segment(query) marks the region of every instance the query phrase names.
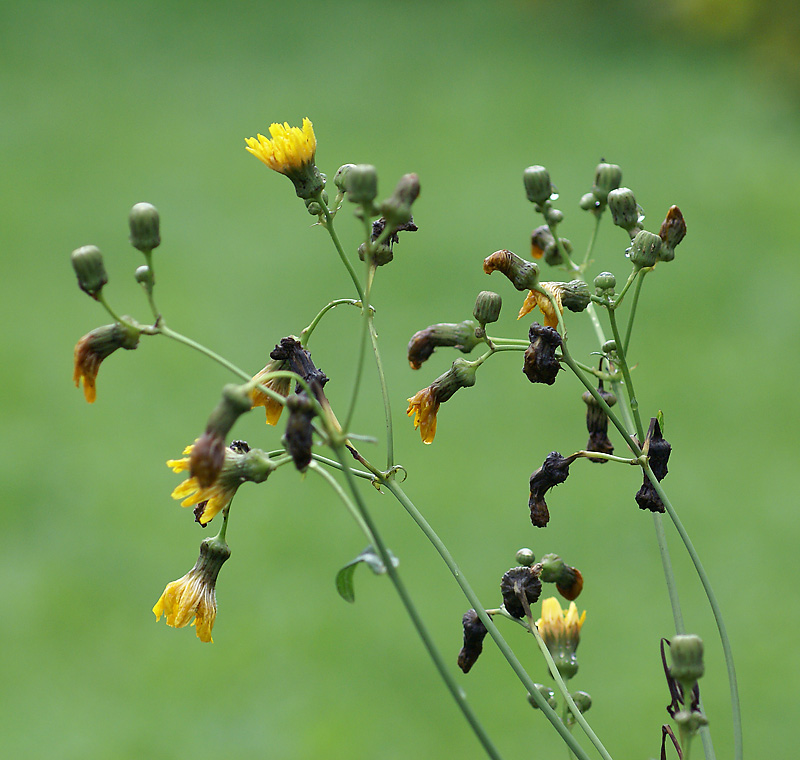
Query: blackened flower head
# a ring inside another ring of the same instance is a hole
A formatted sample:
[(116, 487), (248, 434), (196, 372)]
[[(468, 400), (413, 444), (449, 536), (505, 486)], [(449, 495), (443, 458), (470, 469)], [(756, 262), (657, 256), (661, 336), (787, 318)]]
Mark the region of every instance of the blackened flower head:
[(483, 645), (483, 641), (488, 632), (486, 627), (479, 617), (474, 609), (470, 609), (462, 618), (463, 632), (463, 646), (458, 655), (458, 666), (464, 673), (468, 673), (477, 660), (482, 651)]
[[(649, 445), (648, 454), (650, 467), (659, 482), (667, 475), (668, 470), (667, 465), (671, 450), (671, 445), (663, 438), (659, 424), (656, 418), (652, 418), (648, 434)], [(644, 473), (642, 486), (636, 494), (635, 499), (640, 509), (663, 513), (665, 512), (664, 504), (646, 473)]]
[(554, 451), (548, 455), (540, 468), (531, 475), (530, 482), (530, 494), (529, 505), (532, 524), (536, 527), (545, 527), (549, 520), (549, 512), (544, 496), (549, 489), (564, 482), (569, 474), (569, 465), (575, 460), (576, 456), (564, 457)]
[(532, 566), (523, 566), (512, 568), (503, 575), (501, 581), (501, 591), (505, 609), (513, 618), (521, 618), (527, 614), (522, 600), (524, 598), (527, 602), (528, 607), (538, 601), (542, 588), (541, 580), (539, 576), (541, 565)]
[(118, 323), (97, 328), (81, 338), (74, 348), (74, 372), (73, 379), (77, 388), (83, 380), (83, 390), (87, 402), (92, 403), (96, 400), (96, 379), (101, 362), (119, 348), (132, 350), (138, 347), (140, 333), (137, 329)]
[(440, 323), (432, 325), (414, 334), (409, 342), (407, 355), (410, 366), (416, 370), (431, 356), (437, 347), (452, 346), (464, 353), (468, 353), (481, 341), (475, 334), (476, 324), (470, 320), (459, 323)]
[(307, 469), (312, 457), (313, 432), (312, 421), (316, 413), (313, 403), (305, 393), (291, 395), (287, 399), (287, 406), (289, 413), (286, 430), (283, 441), (298, 470), (303, 471)]
[[(600, 404), (590, 392), (586, 390), (581, 397), (587, 406), (586, 421), (587, 429), (590, 435), (586, 449), (589, 451), (613, 455), (614, 447), (607, 435), (609, 419), (606, 413)], [(604, 390), (601, 380), (598, 389), (598, 393), (610, 408), (615, 405), (617, 399), (614, 394)], [(603, 464), (609, 460), (592, 458), (591, 461)]]
[(534, 322), (529, 329), (529, 337), (531, 344), (524, 354), (523, 372), (532, 383), (541, 383), (552, 385), (561, 367), (555, 352), (562, 344), (562, 339), (558, 332), (552, 327), (543, 326)]
[(153, 609), (157, 621), (164, 615), (167, 625), (178, 628), (183, 627), (190, 623), (195, 626), (197, 638), (206, 643), (213, 641), (211, 634), (217, 611), (215, 587), (219, 571), (224, 563), (230, 556), (230, 550), (224, 540), (215, 537), (206, 539), (201, 543), (199, 556), (194, 567), (183, 577), (168, 584)]

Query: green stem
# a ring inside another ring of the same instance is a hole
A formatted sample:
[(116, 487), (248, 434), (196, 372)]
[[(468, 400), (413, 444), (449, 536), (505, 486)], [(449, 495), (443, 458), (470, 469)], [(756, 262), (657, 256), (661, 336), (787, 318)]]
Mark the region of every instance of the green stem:
[(393, 425), (389, 392), (382, 361), (378, 345), (378, 337), (374, 325), (374, 317), (371, 316), (369, 322), (370, 336), (377, 370), (379, 378), (384, 409), (385, 424), (387, 437), (387, 472), (391, 471), (394, 467), (394, 452)]
[(353, 299), (337, 299), (327, 304), (315, 317), (312, 321), (300, 334), (300, 342), (303, 347), (306, 347), (313, 332), (325, 314), (330, 310), (339, 305), (346, 304), (357, 306), (362, 306), (360, 301)]
[(722, 646), (726, 664), (732, 708), (732, 715), (734, 738), (734, 754), (735, 760), (742, 760), (743, 756), (741, 719), (741, 712), (738, 689), (732, 650), (723, 616), (709, 579), (697, 553), (684, 527), (666, 494), (650, 468), (649, 464), (644, 464), (644, 470), (653, 485), (682, 540), (687, 551), (693, 563), (706, 595), (714, 616)]
[(584, 273), (588, 266), (589, 260), (596, 241), (602, 216), (598, 214), (599, 215), (595, 215), (595, 225), (591, 235), (589, 243), (582, 263), (579, 270)]
[(627, 325), (625, 338), (623, 346), (624, 353), (627, 354), (629, 345), (638, 302), (645, 276), (650, 269), (639, 269), (637, 281)]
[(519, 661), (511, 648), (502, 636), (448, 550), (437, 534), (427, 522), (398, 484), (394, 482), (385, 482), (386, 487), (398, 500), (425, 535), (443, 560), (470, 603), (484, 624), (498, 648), (528, 692), (565, 742), (580, 760), (589, 760), (588, 756), (535, 686), (532, 680)]
[(245, 381), (250, 381), (253, 377), (223, 357), (190, 338), (179, 333), (171, 329), (162, 323), (157, 327), (158, 333), (183, 344), (207, 356)]
[(374, 276), (374, 268), (371, 263), (369, 255), (367, 256), (366, 269), (367, 267), (366, 288), (362, 305), (362, 322), (359, 340), (358, 356), (352, 388), (351, 400), (345, 420), (344, 430), (349, 431), (357, 404), (366, 351), (367, 338), (369, 334), (370, 316), (369, 300)]
[(628, 396), (630, 409), (633, 415), (635, 421), (637, 433), (640, 441), (644, 442), (644, 430), (639, 413), (638, 402), (636, 398), (632, 380), (627, 360), (617, 324), (615, 311), (609, 308), (608, 313), (610, 322), (616, 345), (616, 350), (620, 360), (620, 365), (623, 375), (626, 392)]
[(354, 269), (344, 251), (334, 228), (333, 219), (327, 205), (322, 198), (322, 192), (321, 189), (315, 200), (319, 203), (323, 214), (325, 218), (325, 227), (328, 232), (341, 260), (348, 272), (352, 280), (360, 299), (363, 305), (367, 303), (362, 286)]
[(331, 474), (312, 459), (309, 468), (322, 477), (331, 487), (336, 493), (366, 537), (369, 544), (374, 545), (375, 541), (374, 536), (361, 514), (345, 491)]
[(148, 287), (145, 287), (145, 292), (156, 324), (158, 324), (161, 319), (161, 314), (154, 300), (153, 291), (155, 284), (155, 276), (152, 261), (152, 251), (144, 251), (145, 260), (150, 272), (150, 282)]
[[(340, 444), (334, 444), (334, 451), (341, 464), (349, 489), (353, 496), (356, 507), (373, 538), (373, 543), (400, 598), (422, 642), (444, 682), (488, 756), (496, 760), (502, 760), (501, 756), (470, 706), (460, 687), (445, 663), (413, 602), (392, 561), (389, 553), (370, 515), (354, 480), (346, 459), (343, 448)], [(387, 481), (386, 486), (390, 487), (395, 484)]]

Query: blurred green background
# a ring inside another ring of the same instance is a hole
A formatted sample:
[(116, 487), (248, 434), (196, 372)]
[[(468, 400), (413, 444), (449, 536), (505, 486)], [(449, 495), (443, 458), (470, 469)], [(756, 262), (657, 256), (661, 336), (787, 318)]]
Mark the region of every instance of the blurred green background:
[[(414, 212), (421, 232), (406, 236), (376, 283), (377, 322), (394, 399), (398, 459), (410, 470), (406, 489), (449, 546), (488, 607), (499, 604), (498, 581), (520, 546), (559, 553), (584, 572), (586, 618), (575, 685), (592, 693), (591, 723), (616, 758), (656, 758), (667, 700), (657, 643), (673, 629), (651, 521), (632, 501), (641, 479), (624, 467), (574, 466), (569, 482), (551, 494), (551, 526), (535, 531), (527, 520), (527, 479), (549, 451), (571, 452), (585, 444), (581, 388), (565, 373), (553, 388), (529, 385), (508, 353), (483, 366), (476, 385), (441, 408), (436, 442), (424, 448), (405, 415), (405, 399), (446, 369), (453, 356), (442, 350), (415, 374), (404, 359), (410, 334), (432, 322), (468, 319), (478, 290), (498, 289), (507, 304), (495, 333), (524, 337), (528, 323), (513, 320), (521, 298), (500, 275), (485, 277), (480, 261), (499, 247), (525, 254), (535, 218), (519, 181), (525, 165), (545, 163), (560, 190), (565, 234), (582, 251), (592, 222), (577, 206), (601, 157), (620, 164), (654, 231), (672, 202), (682, 208), (690, 230), (676, 257), (647, 280), (632, 348), (643, 415), (663, 410), (673, 451), (667, 487), (703, 559), (726, 615), (740, 679), (746, 746), (751, 756), (779, 758), (794, 741), (798, 656), (796, 447), (798, 344), (797, 200), (800, 195), (796, 20), (787, 9), (759, 15), (749, 2), (588, 3), (248, 2), (31, 2), (0, 6), (2, 226), (4, 548), (0, 559), (6, 611), (0, 624), (0, 735), (9, 758), (327, 757), (331, 758), (482, 757), (482, 751), (436, 676), (388, 581), (358, 570), (354, 606), (334, 592), (335, 571), (364, 547), (362, 537), (324, 484), (283, 468), (266, 486), (241, 490), (227, 535), (234, 555), (220, 576), (214, 645), (155, 621), (150, 610), (165, 585), (192, 567), (203, 532), (168, 494), (179, 481), (164, 465), (201, 431), (227, 373), (184, 347), (153, 339), (104, 363), (92, 407), (71, 384), (73, 346), (80, 336), (108, 319), (75, 285), (68, 252), (90, 242), (104, 250), (114, 308), (146, 320), (146, 305), (131, 274), (142, 258), (127, 243), (127, 211), (144, 199), (161, 210), (163, 244), (157, 252), (158, 297), (169, 323), (255, 372), (280, 336), (299, 331), (328, 299), (352, 295), (347, 275), (287, 182), (245, 153), (243, 140), (277, 121), (314, 120), (319, 166), (330, 175), (344, 162), (375, 163), (386, 195), (403, 172), (418, 171), (423, 190)], [(455, 668), (465, 602), (452, 579), (393, 499), (364, 489), (432, 632)], [(505, 756), (563, 757), (560, 743), (490, 644), (470, 676), (457, 676)], [(719, 758), (733, 756), (724, 662), (704, 596), (673, 530), (667, 526), (687, 624), (707, 641), (703, 694)], [(311, 345), (335, 405), (348, 400), (358, 315), (339, 310), (322, 324)], [(625, 234), (605, 221), (596, 248), (597, 267), (626, 277)], [(375, 375), (368, 372), (357, 430), (383, 437)], [(511, 625), (502, 627), (536, 681), (549, 679), (531, 639)], [(280, 441), (260, 412), (242, 421), (235, 434), (267, 449)], [(571, 317), (572, 350), (585, 358), (594, 346), (586, 319)], [(345, 207), (337, 225), (351, 251), (359, 230)]]

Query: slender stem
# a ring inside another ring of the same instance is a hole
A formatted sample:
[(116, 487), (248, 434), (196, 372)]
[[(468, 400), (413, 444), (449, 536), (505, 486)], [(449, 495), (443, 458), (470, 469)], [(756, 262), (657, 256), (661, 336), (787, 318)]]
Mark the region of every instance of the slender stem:
[(228, 360), (199, 343), (190, 338), (179, 333), (171, 329), (163, 323), (157, 327), (158, 333), (190, 347), (207, 356), (221, 365), (245, 381), (250, 381), (252, 376), (232, 363)]
[(345, 420), (344, 430), (349, 430), (357, 404), (365, 357), (367, 340), (369, 334), (370, 316), (369, 300), (374, 274), (374, 269), (368, 255), (366, 265), (367, 270), (366, 281), (366, 288), (362, 305), (362, 321), (359, 342), (358, 355), (352, 387), (351, 401)]
[(160, 312), (155, 302), (153, 294), (153, 290), (155, 283), (155, 276), (152, 261), (152, 250), (150, 251), (144, 251), (145, 260), (150, 273), (150, 280), (144, 289), (156, 324), (158, 324), (161, 318)]
[(639, 413), (638, 402), (636, 398), (632, 380), (627, 360), (617, 324), (614, 309), (608, 309), (610, 323), (616, 344), (616, 349), (620, 359), (620, 365), (623, 375), (626, 392), (628, 396), (630, 409), (633, 415), (635, 421), (637, 433), (640, 441), (644, 442), (644, 430)]
[[(400, 598), (417, 632), (447, 687), (488, 756), (494, 760), (501, 760), (501, 756), (470, 706), (463, 692), (445, 663), (426, 627), (395, 567), (388, 551), (369, 513), (353, 478), (341, 445), (337, 443), (334, 447), (334, 452), (342, 465), (344, 474), (356, 506), (373, 538), (373, 543)], [(387, 486), (396, 485), (387, 481)]]
[(588, 760), (588, 756), (535, 686), (532, 680), (519, 661), (511, 648), (502, 636), (443, 542), (410, 500), (401, 487), (396, 482), (385, 482), (386, 487), (398, 500), (422, 531), (439, 554), (492, 637), (501, 653), (536, 703), (567, 744), (580, 760)]
[(306, 347), (310, 338), (312, 333), (323, 317), (328, 311), (339, 305), (346, 304), (356, 306), (361, 306), (361, 302), (354, 299), (337, 299), (327, 304), (315, 317), (312, 321), (300, 334), (300, 342), (303, 347)]
[(353, 282), (362, 304), (367, 303), (362, 286), (354, 269), (343, 249), (334, 227), (333, 218), (322, 197), (321, 189), (316, 199), (320, 206), (325, 219), (325, 226), (338, 253)]
[(393, 427), (389, 390), (378, 345), (378, 337), (375, 329), (373, 316), (371, 316), (369, 322), (370, 336), (377, 370), (379, 378), (384, 409), (385, 424), (387, 437), (386, 447), (387, 463), (387, 472), (391, 471), (394, 467), (394, 450)]
[(624, 353), (627, 354), (629, 345), (638, 302), (645, 276), (651, 269), (638, 269), (638, 276), (632, 302), (631, 309), (628, 320), (623, 348)]
[(361, 514), (345, 491), (332, 475), (313, 459), (308, 467), (322, 477), (331, 487), (339, 497), (366, 537), (370, 545), (373, 545), (375, 541), (374, 536)]
[(686, 632), (676, 583), (662, 520), (660, 514), (653, 513), (653, 522), (664, 574), (673, 615), (675, 630), (678, 635)]
[(697, 553), (684, 527), (666, 494), (648, 464), (644, 464), (644, 469), (659, 496), (680, 536), (691, 559), (705, 592), (714, 616), (722, 646), (726, 664), (731, 701), (734, 738), (734, 757), (738, 760), (742, 760), (743, 755), (742, 740), (741, 711), (733, 655), (723, 616), (709, 579)]

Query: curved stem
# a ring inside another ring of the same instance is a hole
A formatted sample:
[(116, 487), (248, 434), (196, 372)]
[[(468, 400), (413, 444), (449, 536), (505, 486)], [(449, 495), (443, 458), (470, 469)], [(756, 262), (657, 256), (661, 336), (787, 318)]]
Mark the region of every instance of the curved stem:
[(628, 396), (630, 409), (633, 415), (635, 421), (637, 433), (640, 441), (644, 443), (644, 430), (639, 413), (638, 402), (636, 398), (632, 380), (627, 360), (617, 324), (614, 309), (608, 309), (610, 323), (616, 344), (616, 349), (620, 359), (620, 367), (623, 374), (625, 388)]
[(364, 534), (371, 546), (375, 543), (375, 538), (361, 514), (347, 494), (333, 476), (312, 459), (309, 468), (322, 477), (336, 493)]
[(417, 632), (447, 687), (488, 756), (494, 760), (502, 760), (501, 756), (471, 708), (463, 692), (445, 663), (414, 604), (393, 563), (390, 555), (369, 513), (353, 478), (341, 445), (336, 444), (333, 449), (342, 466), (344, 474), (353, 497), (357, 509), (374, 539), (373, 543), (400, 598)]
[(588, 760), (588, 756), (538, 690), (510, 647), (498, 630), (443, 542), (417, 509), (399, 485), (393, 482), (385, 482), (387, 489), (395, 496), (440, 555), (469, 602), (473, 607), (488, 631), (498, 648), (528, 692), (568, 746), (580, 760)]
[(326, 204), (322, 198), (322, 191), (320, 191), (315, 199), (319, 204), (325, 219), (325, 226), (338, 253), (353, 282), (362, 304), (367, 303), (362, 286), (354, 269), (344, 251), (334, 228), (333, 218)]
[(394, 452), (393, 425), (389, 392), (382, 361), (378, 346), (377, 333), (374, 326), (373, 316), (371, 316), (369, 322), (370, 337), (380, 384), (384, 409), (385, 425), (387, 437), (387, 472), (394, 468)]
[(323, 317), (328, 311), (339, 305), (346, 304), (357, 306), (361, 306), (361, 302), (355, 299), (343, 299), (335, 299), (329, 303), (319, 312), (308, 326), (301, 331), (300, 336), (300, 342), (303, 347), (306, 347), (310, 338), (312, 333)]

